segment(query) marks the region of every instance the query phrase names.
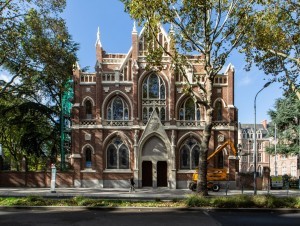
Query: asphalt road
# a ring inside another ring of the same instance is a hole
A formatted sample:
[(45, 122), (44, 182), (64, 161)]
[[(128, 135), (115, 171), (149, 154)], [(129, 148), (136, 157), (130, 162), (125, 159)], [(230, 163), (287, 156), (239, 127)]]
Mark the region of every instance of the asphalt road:
[(285, 226), (300, 225), (300, 211), (294, 213), (275, 211), (255, 211), (251, 210), (247, 211), (228, 211), (196, 209), (197, 210), (179, 209), (151, 208), (128, 208), (106, 209), (89, 209), (72, 208), (22, 209), (13, 209), (8, 208), (0, 210), (0, 225), (15, 226), (39, 226), (62, 225), (66, 226), (70, 225), (77, 226), (97, 225), (114, 226), (133, 226), (137, 225), (148, 226), (146, 225), (157, 226), (163, 225), (166, 226), (190, 226), (200, 225), (211, 226), (217, 225), (232, 226), (236, 226), (240, 225), (245, 226), (274, 226), (281, 225)]

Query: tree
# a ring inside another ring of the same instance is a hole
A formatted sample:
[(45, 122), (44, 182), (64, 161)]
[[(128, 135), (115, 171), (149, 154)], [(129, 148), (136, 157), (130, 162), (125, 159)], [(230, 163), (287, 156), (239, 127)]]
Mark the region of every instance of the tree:
[[(150, 34), (148, 38), (156, 41), (158, 47), (153, 49), (148, 58), (149, 62), (153, 64), (159, 64), (161, 61), (161, 53), (166, 52), (172, 60), (176, 70), (181, 72), (187, 78), (186, 72), (187, 62), (186, 55), (195, 54), (199, 56), (199, 63), (204, 64), (203, 68), (205, 73), (204, 77), (205, 83), (201, 84), (199, 76), (193, 75), (201, 92), (202, 99), (196, 102), (206, 108), (206, 115), (205, 128), (203, 132), (203, 138), (201, 142), (201, 153), (199, 157), (199, 176), (197, 184), (197, 191), (207, 196), (207, 167), (208, 145), (211, 137), (213, 112), (212, 91), (215, 77), (223, 67), (232, 50), (239, 45), (247, 29), (248, 19), (247, 15), (252, 11), (254, 1), (238, 0), (225, 1), (217, 0), (142, 0), (121, 0), (125, 6), (125, 10), (130, 13), (131, 17), (138, 21), (139, 25), (144, 25), (148, 30)], [(168, 52), (163, 46), (159, 46), (159, 41), (155, 39), (159, 23), (166, 24), (171, 26), (173, 45), (172, 51)], [(189, 83), (185, 89), (195, 98), (195, 89)]]
[[(297, 97), (295, 93), (290, 93), (283, 98), (277, 99), (275, 105), (275, 109), (268, 112), (272, 120), (272, 123), (269, 130), (271, 136), (275, 137), (275, 125), (276, 123), (277, 139), (278, 141), (276, 146), (277, 152), (283, 154), (287, 155), (294, 154), (299, 154), (300, 124), (300, 102)], [(268, 149), (270, 152), (274, 153), (274, 146)]]
[[(0, 119), (0, 142), (6, 150), (5, 158), (11, 159), (10, 163), (19, 171), (21, 168), (21, 163), (23, 159), (28, 163), (30, 168), (35, 169), (39, 168), (41, 161), (45, 161), (48, 159), (54, 159), (55, 155), (52, 150), (58, 149), (59, 139), (59, 131), (57, 123), (48, 119), (54, 115), (53, 110), (39, 103), (28, 101), (28, 99), (20, 97), (16, 99), (13, 95), (10, 98), (6, 95), (7, 100), (0, 100), (0, 115), (2, 116)], [(25, 166), (27, 171), (27, 163)]]
[(243, 46), (242, 51), (246, 53), (246, 57), (248, 62), (248, 71), (251, 67), (251, 64), (254, 63), (267, 74), (274, 76), (275, 79), (282, 83), (289, 89), (296, 93), (299, 100), (300, 100), (299, 74), (300, 72), (300, 5), (298, 0), (288, 0), (284, 1), (272, 0), (263, 0), (260, 9), (250, 16), (253, 23), (247, 32), (245, 41)]
[[(76, 59), (75, 54), (77, 49), (77, 45), (73, 43), (63, 20), (57, 15), (65, 8), (65, 1), (53, 0), (11, 0), (4, 3), (0, 10), (1, 14), (0, 29), (0, 69), (8, 72), (11, 76), (9, 81), (0, 81), (1, 88), (0, 95), (2, 96), (7, 92), (34, 93), (43, 91), (54, 96), (59, 96), (56, 90), (61, 90), (62, 85), (70, 76), (72, 70), (72, 66)], [(32, 86), (32, 89), (22, 89), (27, 85)]]
[[(0, 70), (6, 72), (10, 77), (9, 81), (0, 80), (0, 86), (1, 116), (10, 118), (12, 120), (2, 121), (0, 127), (7, 131), (13, 129), (20, 134), (18, 143), (23, 152), (25, 157), (34, 155), (39, 156), (46, 154), (45, 149), (52, 151), (58, 150), (57, 146), (59, 139), (59, 114), (61, 106), (61, 97), (64, 90), (65, 84), (70, 78), (72, 74), (73, 65), (76, 59), (77, 44), (73, 42), (64, 22), (60, 15), (66, 4), (66, 0), (1, 0), (0, 11)], [(14, 132), (10, 131), (5, 134), (5, 136), (13, 136)], [(10, 148), (8, 147), (3, 144), (4, 148)]]

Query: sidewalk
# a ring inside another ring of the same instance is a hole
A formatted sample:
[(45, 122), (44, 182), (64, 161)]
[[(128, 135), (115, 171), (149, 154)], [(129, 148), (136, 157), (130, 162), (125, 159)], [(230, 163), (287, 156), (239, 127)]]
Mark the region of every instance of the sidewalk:
[[(136, 192), (129, 192), (129, 189), (119, 188), (56, 188), (55, 193), (51, 193), (50, 188), (5, 188), (1, 187), (0, 190), (0, 197), (22, 197), (31, 195), (34, 196), (39, 196), (51, 198), (68, 198), (77, 196), (81, 196), (93, 198), (114, 199), (139, 200), (177, 200), (186, 198), (189, 195), (195, 193), (187, 189), (180, 189), (158, 188), (157, 189), (151, 188), (141, 188), (136, 189)], [(270, 190), (269, 193), (276, 196), (300, 196), (300, 190)], [(242, 194), (241, 190), (228, 190), (227, 195), (225, 190), (222, 189), (218, 192), (213, 192), (209, 191), (209, 196), (221, 196)], [(253, 190), (245, 190), (243, 194), (253, 195)], [(257, 194), (268, 194), (269, 191), (257, 191)]]

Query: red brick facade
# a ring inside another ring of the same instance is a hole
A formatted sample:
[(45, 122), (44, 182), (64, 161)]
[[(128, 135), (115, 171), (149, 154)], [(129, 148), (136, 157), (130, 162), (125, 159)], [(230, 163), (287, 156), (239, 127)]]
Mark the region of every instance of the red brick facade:
[[(97, 186), (102, 187), (129, 187), (128, 179), (133, 176), (138, 187), (153, 187), (186, 188), (188, 182), (191, 178), (197, 155), (204, 125), (205, 109), (201, 107), (191, 107), (191, 102), (188, 95), (183, 90), (184, 80), (182, 76), (175, 73), (167, 55), (163, 57), (163, 65), (159, 70), (156, 68), (146, 69), (147, 44), (143, 37), (144, 30), (138, 35), (134, 27), (132, 34), (132, 46), (127, 54), (114, 54), (106, 53), (102, 47), (98, 33), (96, 45), (96, 54), (97, 60), (94, 73), (82, 72), (78, 66), (74, 73), (74, 103), (72, 113), (72, 151), (69, 157), (75, 173), (74, 178), (74, 186), (85, 187)], [(220, 109), (214, 114), (212, 136), (209, 146), (211, 152), (217, 148), (220, 143), (219, 137), (235, 142), (237, 138), (237, 111), (234, 105), (234, 68), (230, 64), (225, 73), (216, 77), (213, 89), (214, 107)], [(187, 71), (191, 84), (193, 74), (201, 75), (203, 66), (200, 57), (189, 57), (190, 65)], [(229, 148), (209, 162), (210, 167), (228, 167), (229, 162), (228, 158), (230, 154)], [(167, 33), (162, 29), (158, 37), (161, 42), (166, 48), (170, 48), (170, 39)], [(230, 179), (234, 179), (235, 171), (231, 169)], [(195, 93), (200, 93), (199, 88), (194, 84)]]

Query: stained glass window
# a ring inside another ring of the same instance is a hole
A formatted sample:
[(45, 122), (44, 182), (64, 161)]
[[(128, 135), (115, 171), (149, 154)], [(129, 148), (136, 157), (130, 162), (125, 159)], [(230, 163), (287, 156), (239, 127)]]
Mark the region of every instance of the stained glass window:
[(107, 114), (107, 119), (110, 120), (129, 120), (129, 111), (127, 103), (121, 97), (117, 96), (118, 97), (113, 98), (109, 104), (108, 103)]
[(91, 168), (92, 166), (92, 152), (90, 148), (87, 148), (85, 151), (85, 161), (86, 159), (85, 163), (85, 167), (87, 168)]
[(151, 99), (157, 99), (159, 96), (159, 81), (158, 77), (154, 74), (150, 75), (150, 76), (148, 80), (148, 97)]
[(201, 115), (200, 108), (197, 108), (197, 104), (194, 102), (192, 98), (189, 98), (183, 102), (180, 109), (179, 110), (179, 120), (193, 121), (197, 120), (198, 121), (201, 119)]
[(117, 168), (117, 148), (112, 144), (108, 147), (107, 156), (107, 166), (108, 168), (113, 169)]
[(199, 164), (200, 146), (198, 142), (195, 139), (191, 138), (186, 140), (180, 149), (180, 168), (183, 169), (195, 169)]
[(217, 117), (217, 121), (222, 121), (223, 117), (222, 116), (222, 102), (220, 101), (219, 100), (216, 104), (216, 109)]
[(127, 147), (124, 143), (120, 137), (117, 137), (113, 139), (109, 145), (107, 151), (107, 168), (110, 169), (129, 169), (129, 151)]
[(157, 74), (153, 73), (152, 73), (144, 79), (142, 87), (142, 99), (143, 119), (144, 121), (148, 120), (152, 113), (154, 108), (154, 106), (156, 110), (158, 115), (162, 121), (166, 120), (166, 109), (165, 111), (166, 103), (166, 89), (165, 85), (163, 81)]

